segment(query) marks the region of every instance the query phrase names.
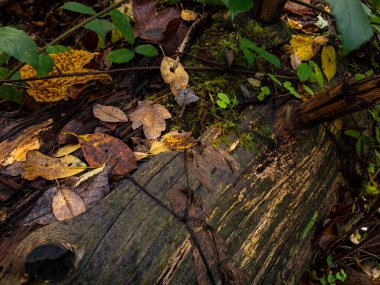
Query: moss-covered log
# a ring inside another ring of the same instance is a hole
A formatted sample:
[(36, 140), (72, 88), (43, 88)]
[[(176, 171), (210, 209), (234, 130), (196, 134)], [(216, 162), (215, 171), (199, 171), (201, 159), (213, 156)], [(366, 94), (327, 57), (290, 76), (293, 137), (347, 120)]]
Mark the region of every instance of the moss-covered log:
[[(202, 198), (204, 206), (208, 204), (207, 221), (227, 243), (227, 262), (244, 272), (247, 284), (295, 284), (306, 269), (313, 250), (311, 240), (333, 200), (335, 189), (339, 183), (338, 160), (334, 148), (322, 128), (315, 128), (305, 133), (293, 137), (286, 133), (279, 134), (273, 142), (263, 137), (261, 146), (250, 152), (239, 146), (232, 154), (240, 163), (240, 171), (233, 181), (226, 178), (226, 173), (218, 170), (213, 173), (215, 184), (214, 190), (209, 192), (190, 174), (190, 185)], [(25, 279), (25, 267), (30, 272), (38, 272), (46, 278), (53, 276), (58, 284), (197, 284), (197, 277), (191, 254), (193, 250), (189, 232), (184, 225), (127, 179), (112, 193), (95, 208), (66, 222), (55, 223), (35, 231), (22, 241), (1, 266), (3, 267), (1, 284), (18, 284)], [(184, 154), (180, 153), (166, 153), (153, 158), (138, 169), (133, 177), (151, 193), (168, 206), (167, 195), (172, 188), (186, 186)], [(260, 107), (248, 110), (243, 128), (253, 136), (259, 113), (264, 109)], [(61, 277), (54, 272), (54, 262), (46, 256), (47, 248), (40, 248), (40, 252), (33, 250), (43, 245), (60, 245), (55, 251)], [(210, 266), (216, 282), (221, 279), (214, 267), (216, 262), (211, 262)], [(268, 120), (276, 117), (270, 114)], [(281, 120), (276, 123), (278, 130)]]

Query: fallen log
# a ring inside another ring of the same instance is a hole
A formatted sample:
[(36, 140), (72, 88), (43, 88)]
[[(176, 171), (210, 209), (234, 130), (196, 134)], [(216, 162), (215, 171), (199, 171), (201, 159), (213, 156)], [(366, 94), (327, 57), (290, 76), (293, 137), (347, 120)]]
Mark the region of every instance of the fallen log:
[[(336, 191), (340, 181), (338, 157), (323, 128), (315, 128), (296, 135), (290, 135), (282, 129), (282, 114), (277, 112), (277, 116), (260, 106), (246, 111), (246, 117), (241, 127), (260, 143), (251, 151), (239, 146), (232, 154), (240, 162), (240, 171), (231, 181), (224, 171), (216, 170), (213, 174), (214, 187), (212, 191), (207, 191), (190, 172), (187, 180), (186, 160), (183, 153), (166, 153), (153, 158), (140, 167), (133, 177), (143, 189), (130, 180), (126, 180), (102, 202), (91, 210), (66, 222), (55, 223), (35, 231), (22, 241), (1, 265), (3, 269), (1, 284), (19, 284), (28, 280), (50, 280), (57, 284), (197, 284), (221, 284), (223, 277), (218, 267), (219, 259), (210, 260), (207, 253), (210, 249), (202, 248), (202, 241), (198, 244), (209, 262), (209, 271), (204, 276), (194, 264), (192, 256), (197, 249), (187, 226), (162, 206), (170, 207), (167, 197), (169, 192), (176, 188), (186, 188), (188, 183), (201, 199), (207, 215), (207, 222), (227, 244), (226, 259), (222, 262), (239, 269), (244, 277), (244, 282), (230, 277), (231, 284), (296, 284), (305, 270), (313, 253), (311, 241), (313, 235), (333, 203)], [(254, 130), (268, 123), (277, 134), (275, 138), (266, 137)], [(203, 140), (211, 140), (215, 132), (211, 131), (204, 136)], [(148, 192), (161, 201), (161, 205), (144, 191)]]

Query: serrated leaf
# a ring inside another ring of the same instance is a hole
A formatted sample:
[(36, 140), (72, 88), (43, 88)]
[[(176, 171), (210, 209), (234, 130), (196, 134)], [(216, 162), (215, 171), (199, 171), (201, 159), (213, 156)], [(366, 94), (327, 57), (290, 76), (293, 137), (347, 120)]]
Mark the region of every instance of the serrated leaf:
[(327, 0), (331, 7), (336, 20), (338, 29), (341, 34), (343, 43), (342, 49), (343, 55), (346, 55), (359, 47), (370, 39), (373, 35), (373, 31), (368, 18), (362, 7), (360, 0)]
[(310, 78), (312, 74), (312, 70), (309, 65), (310, 64), (305, 63), (301, 63), (297, 68), (297, 75), (300, 81), (302, 82), (306, 81)]
[(76, 2), (68, 2), (66, 3), (59, 8), (67, 10), (74, 12), (80, 13), (82, 14), (95, 15), (96, 13), (92, 8), (86, 5)]
[(322, 54), (321, 58), (322, 62), (322, 69), (328, 81), (329, 81), (335, 76), (336, 72), (336, 55), (335, 50), (333, 46), (324, 46), (322, 50)]
[(111, 31), (114, 27), (114, 26), (110, 21), (103, 19), (95, 19), (85, 25), (84, 27), (89, 30), (94, 32), (100, 37), (104, 40), (106, 36), (107, 33)]
[[(64, 77), (32, 81), (27, 82), (31, 88), (27, 90), (28, 94), (35, 98), (36, 101), (43, 102), (51, 102), (58, 101), (62, 99), (70, 97), (74, 99), (76, 98), (70, 86), (77, 84), (83, 84), (94, 79), (111, 79), (107, 74), (95, 74), (93, 75)], [(97, 53), (92, 53), (82, 50), (72, 50), (66, 52), (50, 55), (53, 59), (57, 68), (53, 68), (50, 75), (56, 75), (61, 73), (69, 73), (90, 72), (95, 70), (83, 68), (83, 66), (90, 62)], [(20, 69), (21, 77), (26, 78), (36, 77), (37, 73), (33, 67), (29, 65), (25, 65)]]
[(61, 45), (51, 45), (46, 48), (46, 52), (50, 54), (57, 53), (59, 53), (69, 51), (69, 48), (65, 46)]
[(130, 23), (128, 16), (127, 16), (123, 14), (119, 11), (115, 9), (110, 12), (110, 14), (113, 22), (116, 27), (122, 34), (127, 41), (132, 45), (136, 42), (135, 41), (133, 29), (131, 24)]
[(24, 32), (20, 30), (10, 27), (0, 27), (0, 50), (22, 62), (29, 64), (34, 67), (37, 67), (39, 62), (39, 55), (38, 48), (35, 42)]
[(143, 130), (146, 138), (151, 139), (155, 139), (160, 136), (162, 131), (166, 130), (166, 126), (165, 119), (171, 118), (171, 114), (169, 112), (166, 108), (159, 104), (153, 104), (149, 99), (144, 101), (140, 101), (137, 109), (130, 115), (130, 119), (132, 122), (132, 128), (136, 129), (142, 125), (143, 125)]
[(110, 52), (107, 58), (110, 61), (116, 63), (124, 63), (129, 62), (132, 58), (133, 60), (134, 54), (132, 50), (125, 48), (121, 48)]
[(232, 18), (234, 18), (236, 14), (241, 12), (245, 12), (249, 10), (253, 7), (253, 1), (251, 0), (222, 0), (223, 3), (229, 10)]
[(135, 52), (142, 55), (146, 56), (151, 57), (157, 56), (159, 54), (157, 49), (152, 45), (148, 44), (145, 44), (138, 46), (135, 48)]
[(37, 70), (37, 76), (39, 77), (48, 75), (50, 73), (54, 66), (54, 60), (48, 55), (44, 54), (40, 54), (39, 57), (39, 64)]
[(278, 69), (281, 67), (281, 63), (277, 56), (276, 56), (257, 46), (256, 43), (253, 42), (245, 38), (244, 38), (240, 40), (240, 47), (243, 48), (249, 49), (253, 51), (259, 55), (261, 57), (274, 66)]

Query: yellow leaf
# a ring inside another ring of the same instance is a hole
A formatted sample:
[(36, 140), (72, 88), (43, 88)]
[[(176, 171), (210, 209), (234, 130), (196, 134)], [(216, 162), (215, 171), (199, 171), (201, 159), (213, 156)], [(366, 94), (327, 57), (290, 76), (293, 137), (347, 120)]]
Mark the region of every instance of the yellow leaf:
[(64, 146), (57, 150), (53, 156), (56, 157), (62, 157), (66, 155), (70, 154), (75, 151), (79, 149), (81, 147), (80, 144), (71, 144)]
[(197, 141), (191, 136), (191, 132), (186, 132), (180, 133), (177, 131), (172, 131), (164, 135), (163, 135), (161, 139), (153, 141), (153, 142), (149, 151), (149, 154), (156, 155), (162, 152), (179, 151), (183, 151), (196, 145)]
[[(30, 95), (37, 101), (42, 102), (52, 102), (57, 101), (71, 97), (75, 99), (75, 93), (69, 88), (76, 84), (84, 84), (91, 80), (98, 79), (111, 79), (109, 75), (105, 74), (93, 74), (95, 75), (76, 76), (64, 77), (33, 81), (27, 82), (29, 86), (28, 93)], [(92, 72), (97, 70), (83, 68), (83, 66), (90, 62), (97, 53), (92, 53), (82, 50), (71, 50), (71, 51), (55, 54), (50, 54), (54, 61), (55, 66), (49, 75), (55, 75), (69, 73)], [(37, 73), (35, 69), (29, 65), (25, 65), (20, 70), (21, 78), (27, 78), (36, 77)]]
[(322, 50), (322, 69), (328, 81), (329, 81), (335, 76), (336, 72), (336, 55), (335, 50), (333, 46), (325, 46)]
[(52, 207), (54, 216), (60, 221), (64, 221), (80, 214), (86, 211), (85, 205), (82, 199), (79, 195), (72, 191), (68, 189), (59, 189), (57, 193), (53, 198)]
[(140, 152), (134, 152), (134, 154), (137, 162), (138, 161), (139, 161), (150, 156), (149, 155), (148, 153)]
[(198, 14), (190, 10), (185, 9), (181, 11), (181, 18), (185, 21), (193, 21), (197, 19), (198, 18)]
[(314, 57), (315, 53), (313, 48), (314, 40), (312, 37), (298, 35), (294, 35), (290, 41), (291, 49), (292, 53), (297, 55), (301, 61), (306, 61)]
[(178, 66), (173, 71), (173, 67), (175, 63), (175, 60), (169, 57), (165, 56), (164, 56), (163, 60), (162, 60), (160, 68), (161, 74), (165, 82), (166, 83), (170, 84), (170, 88), (173, 94), (176, 96), (182, 88), (184, 88), (188, 87), (189, 79), (189, 77), (187, 73), (181, 63), (178, 63)]
[(300, 22), (290, 19), (288, 19), (288, 25), (294, 30), (299, 30), (303, 28), (303, 26)]
[(79, 159), (71, 155), (67, 155), (63, 157), (59, 158), (54, 158), (46, 155), (36, 150), (33, 150), (28, 152), (26, 156), (26, 160), (24, 168), (24, 172), (22, 174), (22, 178), (30, 180), (33, 180), (39, 177), (44, 178), (48, 180), (53, 180), (61, 178), (69, 177), (79, 173), (85, 170), (87, 166)]

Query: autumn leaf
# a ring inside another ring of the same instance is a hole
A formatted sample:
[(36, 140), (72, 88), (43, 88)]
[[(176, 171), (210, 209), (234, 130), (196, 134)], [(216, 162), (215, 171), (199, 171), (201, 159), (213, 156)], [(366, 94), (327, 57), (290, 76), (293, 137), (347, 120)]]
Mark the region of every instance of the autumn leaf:
[(171, 28), (175, 25), (179, 26), (180, 20), (180, 13), (178, 8), (172, 7), (165, 8), (158, 12), (156, 10), (158, 0), (133, 0), (132, 3), (133, 15), (135, 22), (134, 31), (135, 29), (135, 35), (145, 40), (156, 42), (159, 42), (163, 40), (165, 31), (170, 27)]
[(57, 220), (62, 221), (69, 219), (82, 213), (86, 211), (86, 207), (82, 199), (79, 195), (72, 191), (68, 189), (59, 189), (56, 195), (54, 196), (52, 204), (53, 213)]
[(96, 118), (102, 121), (107, 122), (125, 122), (129, 121), (127, 116), (120, 108), (112, 106), (107, 106), (99, 104), (95, 104), (93, 108), (93, 113)]
[(103, 133), (96, 133), (92, 134), (89, 134), (77, 136), (82, 149), (85, 158), (88, 164), (93, 167), (99, 167), (105, 163), (110, 164), (116, 164), (112, 171), (113, 174), (118, 175), (123, 175), (127, 174), (131, 171), (137, 167), (136, 160), (132, 150), (122, 141), (116, 138)]
[(136, 129), (142, 125), (143, 125), (143, 129), (145, 136), (149, 139), (155, 139), (160, 136), (162, 131), (166, 130), (166, 126), (165, 119), (171, 118), (171, 114), (169, 112), (166, 108), (159, 104), (154, 104), (149, 100), (148, 100), (138, 102), (138, 108), (130, 115), (130, 119), (132, 122), (132, 128)]
[(290, 46), (291, 52), (292, 54), (297, 56), (301, 61), (306, 61), (311, 59), (318, 53), (320, 46), (321, 46), (327, 43), (328, 39), (327, 37), (323, 36), (316, 37), (314, 38), (310, 36), (306, 36), (296, 35), (291, 37), (293, 38), (290, 41)]
[(46, 155), (36, 150), (32, 150), (27, 153), (25, 162), (24, 171), (22, 174), (22, 178), (29, 180), (33, 180), (39, 177), (49, 180), (53, 180), (67, 177), (72, 176), (81, 172), (85, 170), (87, 166), (79, 159), (71, 155), (67, 155), (63, 157), (59, 158), (54, 158)]
[(198, 143), (191, 135), (191, 132), (184, 132), (180, 133), (177, 131), (171, 131), (164, 135), (159, 139), (153, 141), (149, 153), (151, 155), (156, 155), (162, 152), (179, 151), (183, 151), (194, 146)]
[(56, 157), (62, 157), (66, 155), (70, 154), (77, 150), (81, 147), (80, 144), (69, 144), (67, 145), (62, 147), (55, 152), (53, 156)]
[(321, 55), (322, 63), (322, 69), (328, 81), (329, 81), (335, 76), (336, 72), (336, 55), (335, 50), (333, 46), (325, 46), (322, 50), (322, 57)]
[[(110, 76), (106, 74), (95, 74), (92, 75), (64, 77), (41, 80), (31, 81), (27, 82), (29, 86), (28, 93), (30, 95), (38, 102), (53, 102), (69, 98), (76, 99), (74, 92), (69, 88), (76, 84), (84, 84), (91, 80), (98, 79), (110, 79)], [(49, 55), (54, 59), (55, 66), (49, 75), (55, 75), (69, 73), (91, 72), (96, 70), (83, 68), (83, 66), (90, 62), (97, 53), (92, 53), (82, 50), (70, 50), (70, 51)], [(37, 72), (31, 65), (25, 65), (20, 70), (21, 77), (26, 78), (37, 77)]]
[(181, 11), (181, 18), (185, 21), (194, 21), (198, 18), (198, 14), (194, 12), (191, 10), (190, 10), (185, 9)]
[(170, 84), (170, 88), (172, 92), (175, 96), (177, 96), (180, 90), (187, 87), (189, 82), (189, 77), (187, 73), (180, 62), (178, 65), (173, 71), (173, 67), (175, 63), (175, 60), (169, 57), (165, 56), (164, 57), (161, 63), (160, 69), (162, 77), (166, 83)]

